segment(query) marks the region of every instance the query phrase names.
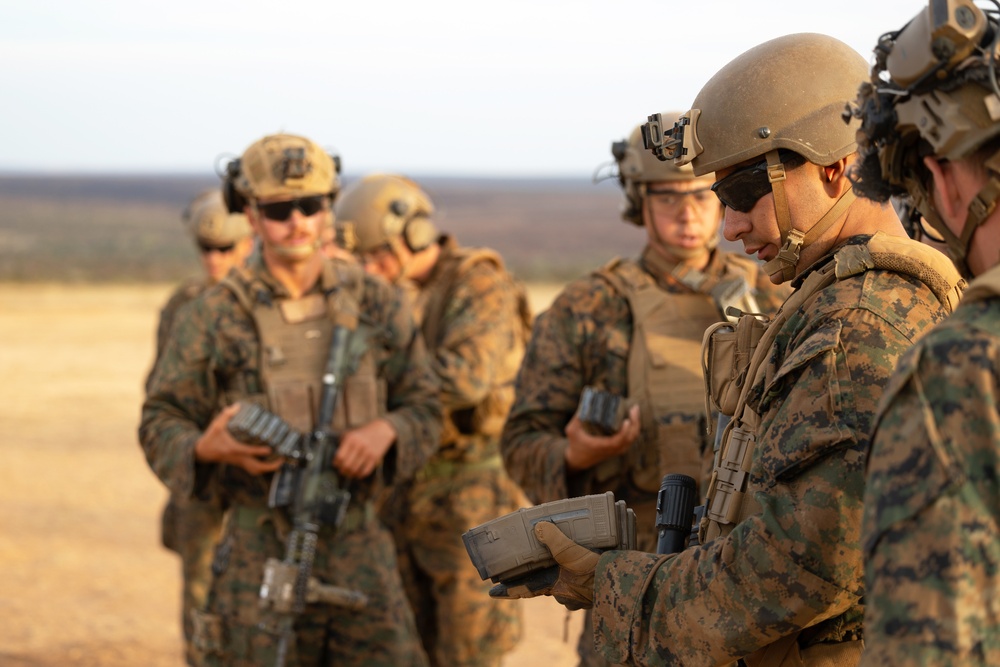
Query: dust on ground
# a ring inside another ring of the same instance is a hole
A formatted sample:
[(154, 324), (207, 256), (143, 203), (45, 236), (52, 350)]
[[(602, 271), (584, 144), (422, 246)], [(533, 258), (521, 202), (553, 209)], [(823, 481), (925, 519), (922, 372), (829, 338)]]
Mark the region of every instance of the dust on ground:
[[(147, 466), (136, 440), (142, 385), (153, 351), (156, 318), (171, 286), (0, 285), (0, 421), (6, 442), (0, 477), (0, 561), (4, 579), (0, 599), (0, 663), (7, 667), (76, 666), (85, 667), (182, 667), (179, 620), (180, 579), (178, 560), (159, 544), (159, 513), (168, 494)], [(581, 621), (579, 612), (569, 617), (561, 606), (548, 598), (524, 601), (525, 636), (519, 647), (507, 656), (504, 665), (575, 666), (574, 648)], [(549, 302), (558, 287), (548, 286), (531, 291), (536, 310)]]

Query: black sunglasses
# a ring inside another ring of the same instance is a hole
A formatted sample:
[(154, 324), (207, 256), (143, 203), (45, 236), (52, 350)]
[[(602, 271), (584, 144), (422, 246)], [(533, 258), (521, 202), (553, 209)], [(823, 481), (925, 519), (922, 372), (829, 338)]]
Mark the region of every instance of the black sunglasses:
[(307, 217), (314, 215), (325, 208), (328, 197), (324, 195), (317, 195), (285, 201), (269, 203), (258, 203), (257, 208), (263, 216), (270, 220), (278, 222), (285, 222), (289, 220), (293, 210), (297, 210)]
[(766, 160), (741, 168), (713, 184), (711, 188), (723, 205), (736, 211), (745, 213), (751, 211), (761, 197), (772, 191), (772, 187), (768, 177)]
[(235, 244), (221, 245), (212, 245), (199, 241), (197, 244), (201, 253), (206, 254), (213, 252), (219, 252), (217, 253), (227, 254), (233, 251)]

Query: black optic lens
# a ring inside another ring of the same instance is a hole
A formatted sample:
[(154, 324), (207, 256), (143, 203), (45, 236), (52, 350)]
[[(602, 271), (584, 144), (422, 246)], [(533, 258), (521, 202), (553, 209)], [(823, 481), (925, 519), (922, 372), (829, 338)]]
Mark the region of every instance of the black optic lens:
[(201, 253), (206, 254), (213, 252), (217, 252), (226, 254), (234, 250), (235, 244), (222, 245), (213, 245), (201, 242), (198, 242), (198, 246)]
[(267, 218), (273, 221), (284, 222), (289, 219), (294, 209), (298, 210), (306, 217), (314, 215), (322, 210), (325, 206), (326, 196), (322, 195), (313, 196), (300, 198), (288, 201), (276, 202), (258, 205), (260, 212)]
[(767, 173), (767, 161), (763, 161), (740, 169), (713, 184), (711, 188), (725, 207), (745, 213), (753, 209), (758, 200), (772, 190)]

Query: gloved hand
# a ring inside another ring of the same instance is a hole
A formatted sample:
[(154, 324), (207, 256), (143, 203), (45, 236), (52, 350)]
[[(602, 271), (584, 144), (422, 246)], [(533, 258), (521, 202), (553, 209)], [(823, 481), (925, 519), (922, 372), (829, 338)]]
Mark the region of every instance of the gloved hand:
[(595, 571), (600, 555), (572, 541), (555, 524), (546, 521), (535, 524), (534, 531), (538, 540), (547, 547), (558, 564), (557, 568), (548, 568), (497, 584), (490, 591), (490, 596), (497, 598), (528, 598), (540, 595), (552, 595), (561, 604), (572, 610), (593, 607)]

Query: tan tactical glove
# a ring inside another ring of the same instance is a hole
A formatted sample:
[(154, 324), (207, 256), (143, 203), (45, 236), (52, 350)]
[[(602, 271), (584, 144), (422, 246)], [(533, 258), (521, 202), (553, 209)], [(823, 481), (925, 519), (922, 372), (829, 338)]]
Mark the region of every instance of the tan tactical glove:
[(558, 564), (558, 568), (549, 568), (498, 584), (491, 589), (490, 596), (497, 598), (528, 598), (540, 595), (552, 595), (561, 604), (572, 610), (593, 607), (595, 570), (601, 555), (574, 542), (551, 522), (540, 522), (534, 526), (534, 533), (538, 540), (547, 547)]

